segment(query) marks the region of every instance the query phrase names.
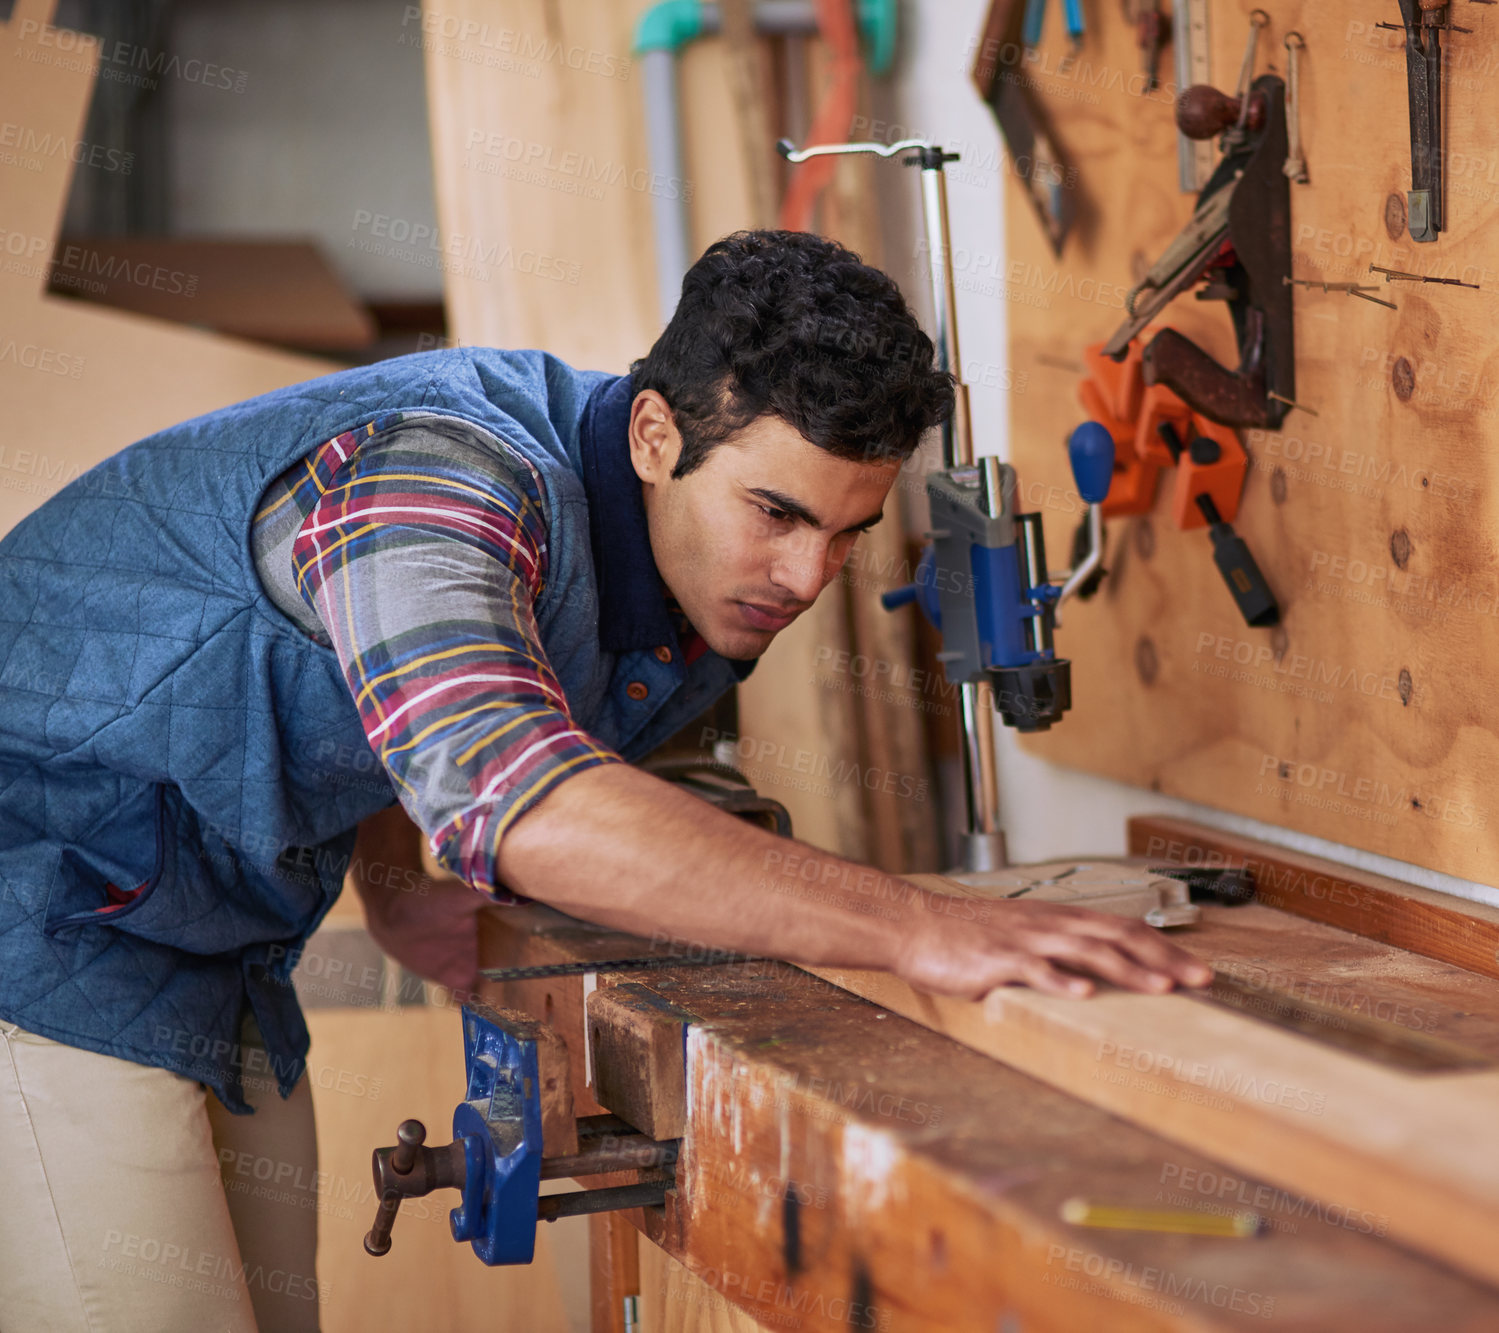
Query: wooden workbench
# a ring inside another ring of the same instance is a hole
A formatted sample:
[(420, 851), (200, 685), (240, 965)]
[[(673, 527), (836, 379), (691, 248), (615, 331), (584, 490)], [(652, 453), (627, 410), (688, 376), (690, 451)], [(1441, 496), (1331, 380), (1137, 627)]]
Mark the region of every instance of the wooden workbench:
[[(1499, 1327), (1499, 1291), (1391, 1241), (1391, 1218), (1337, 1197), (1317, 1199), (1253, 1175), (1051, 1087), (785, 964), (748, 964), (597, 974), (597, 988), (619, 995), (589, 1004), (590, 1018), (630, 1010), (684, 1023), (685, 1102), (649, 1109), (665, 1125), (679, 1114), (684, 1140), (675, 1193), (664, 1210), (594, 1220), (595, 1328), (609, 1330), (636, 1276), (622, 1223), (632, 1224), (698, 1279), (673, 1283), (674, 1328), (725, 1327), (725, 1302), (770, 1327), (916, 1329), (1206, 1329), (1275, 1326), (1304, 1331)], [(1368, 999), (1421, 1007), (1423, 1031), (1499, 1053), (1499, 988), (1483, 977), (1458, 977), (1449, 985), (1391, 974), (1369, 942), (1256, 905), (1204, 931), (1217, 956), (1234, 947), (1287, 975), (1336, 978)], [(585, 926), (539, 906), (495, 912), (485, 924), (482, 948), (486, 967), (639, 955), (645, 943)], [(1214, 1210), (1255, 1208), (1269, 1220), (1269, 1234), (1249, 1241), (1082, 1229), (1060, 1221), (1059, 1205), (1074, 1195), (1117, 1204)], [(499, 987), (492, 999), (549, 1018), (570, 1044), (579, 1115), (595, 1110), (583, 1090), (584, 981), (573, 977)], [(672, 1044), (657, 1042), (642, 1059), (670, 1061)]]

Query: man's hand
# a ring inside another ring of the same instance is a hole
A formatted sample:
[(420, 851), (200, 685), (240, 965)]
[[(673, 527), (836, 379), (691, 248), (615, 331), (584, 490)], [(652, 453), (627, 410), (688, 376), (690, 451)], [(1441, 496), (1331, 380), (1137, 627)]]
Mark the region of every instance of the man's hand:
[(897, 974), (920, 990), (975, 999), (1002, 985), (1024, 984), (1049, 994), (1084, 998), (1093, 992), (1095, 983), (1078, 973), (1087, 973), (1132, 991), (1160, 994), (1178, 985), (1204, 986), (1213, 979), (1210, 967), (1170, 942), (1143, 921), (1060, 904), (1000, 901), (991, 904), (987, 922), (977, 923), (931, 912), (912, 934), (897, 964)]
[(433, 878), (426, 873), (421, 856), (421, 834), (402, 808), (395, 805), (367, 819), (360, 826), (348, 877), (362, 902), (369, 934), (386, 954), (411, 971), (463, 993), (473, 990), (478, 982), (478, 915), (491, 901), (464, 882), (450, 878)]

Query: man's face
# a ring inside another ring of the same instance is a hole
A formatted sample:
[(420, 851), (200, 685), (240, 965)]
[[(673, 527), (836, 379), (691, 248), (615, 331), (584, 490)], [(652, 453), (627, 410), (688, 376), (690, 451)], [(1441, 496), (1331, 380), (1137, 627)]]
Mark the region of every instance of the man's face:
[(764, 416), (712, 449), (700, 467), (681, 479), (670, 478), (682, 445), (666, 401), (649, 389), (637, 395), (632, 406), (630, 441), (633, 466), (642, 483), (652, 549), (657, 569), (694, 628), (714, 651), (731, 660), (760, 657), (777, 633), (808, 608), (841, 569), (859, 534), (877, 522), (900, 464), (867, 464), (838, 458), (815, 446), (778, 417)]

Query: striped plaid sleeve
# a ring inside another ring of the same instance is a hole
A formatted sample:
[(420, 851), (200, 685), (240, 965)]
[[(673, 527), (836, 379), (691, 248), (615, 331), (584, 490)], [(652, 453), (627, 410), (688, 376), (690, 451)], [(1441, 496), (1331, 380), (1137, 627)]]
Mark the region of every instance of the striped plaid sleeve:
[(533, 607), (547, 576), (547, 538), (536, 481), (525, 464), (467, 424), (430, 416), (372, 433), (350, 432), (343, 462), (332, 473), (292, 544), (297, 589), (326, 626), (371, 744), (440, 864), (473, 885), (510, 902), (496, 875), (499, 842), (513, 821), (571, 775), (620, 757), (576, 726), (541, 643)]

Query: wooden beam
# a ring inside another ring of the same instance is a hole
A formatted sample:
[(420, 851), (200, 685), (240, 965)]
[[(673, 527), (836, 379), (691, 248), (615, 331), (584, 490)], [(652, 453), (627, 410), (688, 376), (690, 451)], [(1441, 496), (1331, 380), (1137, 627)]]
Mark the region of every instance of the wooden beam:
[(1252, 872), (1259, 902), (1499, 980), (1499, 909), (1410, 885), (1384, 876), (1210, 828), (1190, 821), (1143, 815), (1127, 822), (1129, 853), (1164, 866), (1247, 868)]
[(593, 1098), (645, 1135), (658, 1140), (680, 1138), (686, 1124), (684, 1028), (691, 1016), (635, 982), (624, 982), (594, 990), (585, 1003), (594, 1079)]

